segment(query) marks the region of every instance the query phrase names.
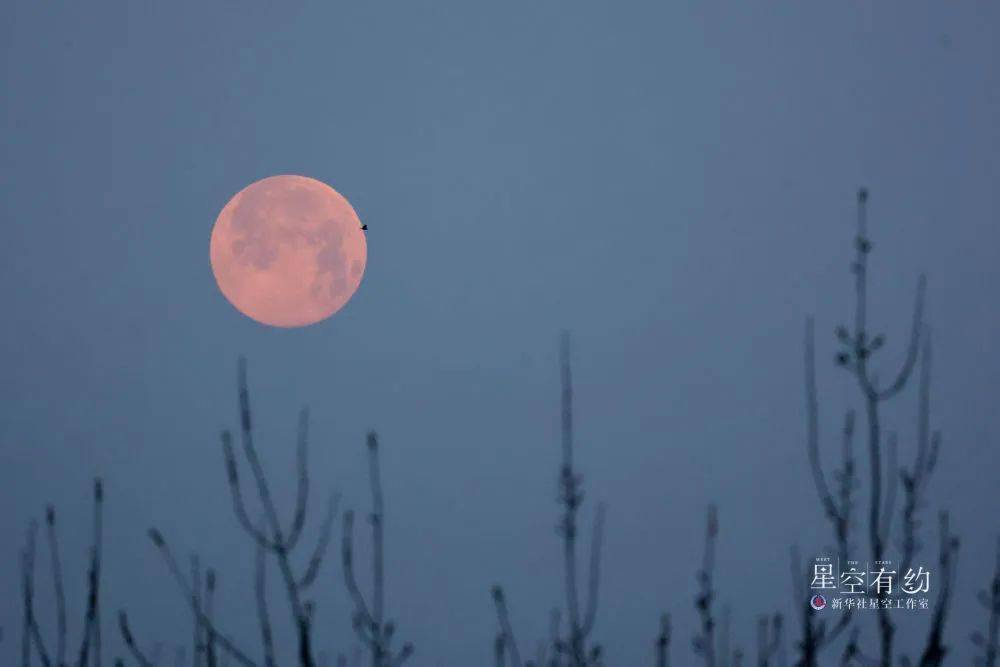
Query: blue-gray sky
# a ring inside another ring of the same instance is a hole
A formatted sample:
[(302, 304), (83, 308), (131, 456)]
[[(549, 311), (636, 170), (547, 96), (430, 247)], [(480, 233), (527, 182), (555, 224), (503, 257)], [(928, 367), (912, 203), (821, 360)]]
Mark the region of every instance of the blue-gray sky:
[[(928, 312), (935, 345), (933, 420), (946, 442), (927, 515), (946, 504), (963, 542), (950, 640), (960, 661), (971, 656), (967, 634), (986, 620), (972, 594), (987, 583), (997, 531), (1000, 356), (996, 291), (1000, 276), (1000, 137), (999, 10), (993, 2), (831, 3), (342, 3), (5, 3), (0, 15), (3, 52), (0, 115), (0, 285), (6, 324), (0, 337), (0, 535), (0, 625), (7, 629), (0, 653), (13, 659), (19, 615), (16, 561), (24, 525), (52, 500), (62, 517), (75, 613), (82, 594), (89, 478), (102, 474), (108, 486), (107, 614), (126, 606), (147, 642), (186, 643), (190, 620), (143, 532), (154, 523), (178, 546), (219, 567), (228, 627), (251, 643), (254, 619), (246, 612), (253, 553), (229, 509), (217, 432), (236, 423), (236, 355), (248, 355), (263, 456), (289, 501), (295, 410), (312, 407), (315, 487), (342, 489), (347, 505), (366, 508), (363, 432), (376, 427), (382, 436), (387, 500), (389, 603), (403, 636), (417, 643), (416, 666), (485, 663), (496, 628), (487, 589), (504, 582), (523, 644), (544, 636), (549, 607), (561, 600), (555, 497), (558, 432), (557, 331), (573, 330), (580, 465), (586, 477), (588, 517), (596, 498), (609, 503), (604, 585), (597, 628), (612, 665), (648, 661), (660, 610), (674, 612), (678, 664), (687, 663), (705, 504), (721, 505), (719, 594), (732, 605), (736, 640), (749, 646), (757, 612), (791, 608), (788, 546), (819, 550), (830, 541), (805, 465), (801, 338), (805, 315), (817, 316), (824, 426), (829, 442), (854, 387), (832, 364), (834, 326), (849, 317), (854, 192), (861, 183), (872, 188), (873, 308), (889, 339), (885, 375), (898, 360), (917, 274), (929, 273)], [(363, 285), (343, 313), (301, 331), (266, 329), (234, 311), (216, 288), (207, 259), (210, 227), (229, 196), (256, 179), (279, 173), (303, 173), (334, 185), (369, 225), (369, 261)], [(354, 646), (339, 567), (331, 562), (319, 598), (320, 645), (336, 651)], [(911, 391), (887, 417), (911, 451), (916, 399)]]

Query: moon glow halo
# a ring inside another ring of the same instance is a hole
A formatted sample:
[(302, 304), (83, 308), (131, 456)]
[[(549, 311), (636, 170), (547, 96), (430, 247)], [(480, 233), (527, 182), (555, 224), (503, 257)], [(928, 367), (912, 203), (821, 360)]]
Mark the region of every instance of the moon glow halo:
[(367, 263), (367, 244), (358, 216), (347, 200), (331, 187), (315, 179), (294, 175), (277, 175), (251, 184), (232, 197), (219, 214), (212, 231), (210, 243), (210, 260), (214, 276), (221, 292), (238, 311), (262, 324), (286, 328), (302, 327), (324, 320), (343, 308), (360, 285)]

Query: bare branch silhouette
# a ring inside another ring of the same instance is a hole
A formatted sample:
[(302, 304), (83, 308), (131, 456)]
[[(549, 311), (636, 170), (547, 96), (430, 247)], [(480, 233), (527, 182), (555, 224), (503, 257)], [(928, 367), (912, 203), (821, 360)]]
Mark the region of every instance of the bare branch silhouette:
[(504, 633), (502, 632), (497, 635), (494, 641), (494, 663), (496, 667), (506, 667), (507, 663), (506, 658), (506, 639)]
[[(252, 419), (245, 358), (239, 358), (238, 384), (240, 431), (243, 453), (251, 471), (265, 518), (261, 527), (255, 527), (249, 520), (241, 490), (238, 465), (232, 444), (232, 439), (228, 431), (222, 434), (223, 452), (234, 512), (243, 529), (260, 548), (275, 558), (288, 599), (298, 644), (297, 656), (301, 667), (316, 667), (312, 644), (312, 603), (304, 597), (305, 591), (315, 580), (325, 555), (336, 510), (335, 496), (329, 501), (317, 544), (303, 572), (297, 575), (291, 562), (291, 553), (299, 544), (306, 521), (310, 485), (308, 471), (308, 410), (302, 409), (298, 419), (296, 466), (298, 479), (294, 513), (287, 533), (281, 523), (271, 494), (270, 487), (254, 443)], [(269, 642), (264, 638), (265, 653)], [(267, 659), (272, 665), (273, 655)]]
[(127, 648), (135, 660), (139, 663), (140, 667), (153, 667), (154, 663), (141, 651), (136, 642), (125, 611), (119, 611), (119, 623), (120, 633)]
[(196, 612), (194, 616), (192, 649), (194, 667), (202, 667), (205, 650), (204, 633), (204, 627), (199, 619), (204, 615), (204, 608), (202, 602), (202, 582), (200, 561), (196, 554), (190, 556), (190, 567), (192, 587), (191, 603)]
[(996, 667), (1000, 651), (1000, 538), (997, 542), (996, 564), (993, 577), (988, 590), (980, 591), (977, 597), (978, 600), (988, 612), (988, 618), (985, 636), (979, 632), (973, 633), (971, 638), (974, 644), (982, 651), (982, 655), (979, 659), (982, 667)]
[(205, 615), (204, 611), (193, 604), (194, 598), (192, 586), (181, 571), (172, 550), (161, 533), (155, 529), (151, 529), (148, 536), (160, 553), (169, 571), (196, 618), (203, 624), (207, 632), (213, 635), (213, 639), (238, 662), (245, 667), (257, 667), (256, 663), (250, 658), (226, 635), (220, 632), (216, 625)]
[[(210, 568), (206, 570), (205, 591), (205, 616), (209, 619), (210, 623), (214, 623), (214, 603), (216, 587), (216, 575), (214, 569)], [(203, 631), (206, 636), (205, 641), (205, 655), (207, 667), (217, 667), (218, 663), (218, 658), (216, 640), (213, 633), (208, 632), (206, 627)]]
[(258, 619), (264, 655), (264, 663), (266, 667), (276, 667), (273, 639), (273, 635), (267, 601), (266, 582), (266, 550), (264, 545), (258, 542), (256, 546), (255, 569), (255, 595)]
[(286, 542), (286, 550), (293, 550), (302, 532), (305, 524), (309, 493), (308, 456), (308, 437), (309, 415), (307, 408), (303, 408), (300, 413), (299, 418), (297, 442), (297, 465), (298, 479), (296, 501), (294, 515)]
[[(602, 664), (602, 647), (590, 640), (596, 621), (600, 576), (600, 558), (603, 540), (604, 505), (599, 505), (596, 512), (589, 563), (587, 599), (581, 611), (578, 587), (577, 548), (578, 529), (577, 516), (583, 501), (582, 478), (575, 470), (573, 428), (573, 390), (570, 357), (570, 335), (564, 331), (560, 339), (561, 423), (561, 440), (562, 458), (558, 480), (558, 501), (563, 509), (557, 530), (562, 539), (568, 636), (561, 638), (557, 629), (552, 641), (553, 649), (552, 664), (566, 663), (570, 667), (584, 667)], [(495, 587), (494, 591), (500, 591), (502, 600), (502, 589)], [(513, 642), (512, 631), (508, 639)]]
[[(922, 275), (918, 281), (909, 337), (902, 366), (888, 385), (880, 387), (871, 369), (872, 357), (884, 346), (885, 336), (871, 333), (868, 320), (869, 262), (872, 247), (867, 228), (868, 190), (860, 189), (857, 199), (857, 231), (852, 271), (854, 275), (855, 309), (853, 327), (838, 326), (837, 337), (843, 347), (836, 357), (837, 363), (849, 371), (857, 381), (864, 407), (869, 470), (867, 534), (872, 562), (885, 561), (895, 510), (897, 479), (903, 489), (902, 530), (903, 553), (900, 574), (908, 572), (917, 544), (916, 534), (919, 523), (914, 517), (926, 482), (937, 456), (939, 436), (928, 437), (928, 394), (930, 359), (929, 337), (925, 334), (923, 317), (927, 279)], [(807, 415), (809, 426), (809, 460), (824, 510), (834, 527), (841, 563), (846, 560), (847, 537), (850, 525), (850, 487), (846, 483), (842, 489), (843, 502), (836, 502), (830, 493), (819, 462), (817, 416), (812, 323), (807, 323), (806, 362)], [(884, 437), (881, 410), (882, 404), (897, 396), (907, 385), (921, 357), (920, 401), (916, 460), (909, 470), (904, 469), (897, 478), (898, 441), (894, 432)], [(819, 648), (829, 643), (849, 625), (848, 613), (843, 614), (830, 631), (820, 627), (813, 628), (811, 611), (805, 608), (803, 625), (804, 636), (800, 644), (800, 665), (815, 665)], [(880, 603), (876, 614), (880, 652), (875, 662), (882, 667), (891, 667), (895, 654), (894, 644), (895, 624), (891, 619), (887, 605), (881, 604), (889, 595), (888, 590), (882, 589), (877, 592)], [(852, 634), (844, 659), (864, 660), (856, 645), (857, 634)], [(853, 460), (845, 449), (844, 478), (853, 477)]]
[(34, 622), (33, 605), (33, 597), (34, 537), (35, 525), (33, 521), (29, 526), (25, 547), (20, 553), (22, 596), (22, 628), (20, 649), (22, 667), (30, 667), (31, 659), (31, 646)]
[(26, 546), (22, 554), (22, 590), (25, 620), (25, 632), (30, 638), (31, 642), (24, 654), (24, 665), (29, 667), (31, 660), (31, 648), (33, 647), (44, 667), (51, 667), (51, 661), (37, 622), (34, 611), (34, 571), (36, 547), (37, 524), (34, 520), (30, 522), (27, 535)]
[(66, 612), (66, 604), (62, 569), (55, 525), (55, 511), (53, 506), (49, 505), (46, 510), (47, 539), (49, 547), (53, 584), (56, 595), (57, 625), (57, 646), (55, 656), (55, 663), (60, 666), (65, 665), (67, 631)]
[(369, 464), (369, 479), (372, 498), (372, 511), (369, 516), (373, 535), (373, 597), (368, 605), (357, 583), (353, 565), (353, 530), (354, 516), (352, 511), (345, 512), (342, 547), (342, 563), (346, 587), (355, 607), (355, 611), (352, 624), (356, 634), (363, 644), (368, 647), (373, 667), (384, 667), (401, 664), (413, 654), (413, 645), (406, 642), (398, 652), (393, 651), (391, 644), (395, 629), (394, 623), (384, 618), (384, 503), (380, 472), (377, 435), (370, 431), (366, 440)]
[(520, 654), (512, 628), (506, 604), (506, 598), (502, 587), (495, 585), (492, 590), (492, 595), (497, 615), (501, 628), (501, 632), (497, 639), (498, 649), (501, 659), (503, 655), (504, 648), (509, 649), (512, 667), (523, 667), (523, 665)]
[(776, 663), (778, 653), (782, 643), (783, 616), (777, 613), (772, 616), (763, 615), (758, 618), (757, 639), (757, 661), (758, 667), (773, 667)]
[(717, 509), (714, 505), (710, 505), (707, 513), (705, 543), (702, 566), (697, 574), (699, 592), (695, 600), (695, 607), (699, 617), (699, 631), (693, 639), (692, 646), (696, 655), (702, 656), (705, 667), (716, 667), (716, 627), (717, 623), (713, 615), (712, 607), (715, 596), (713, 581), (716, 542), (718, 531)]
[(332, 493), (327, 503), (327, 510), (320, 531), (320, 537), (309, 560), (305, 571), (298, 583), (299, 587), (304, 590), (311, 586), (319, 572), (327, 551), (331, 536), (334, 521), (337, 515), (340, 499), (340, 493)]
[[(252, 415), (245, 358), (239, 357), (237, 388), (242, 452), (250, 468), (259, 501), (263, 509), (263, 518), (257, 526), (250, 521), (243, 495), (238, 462), (230, 432), (222, 431), (221, 441), (227, 481), (234, 513), (239, 524), (255, 544), (256, 573), (254, 587), (265, 667), (274, 667), (277, 663), (266, 595), (266, 558), (275, 558), (287, 598), (297, 641), (297, 660), (300, 667), (317, 667), (312, 644), (313, 603), (305, 597), (306, 590), (314, 583), (322, 566), (330, 539), (339, 496), (331, 493), (316, 544), (300, 573), (292, 563), (292, 554), (301, 541), (307, 520), (310, 485), (308, 470), (308, 412), (305, 408), (299, 414), (296, 442), (296, 463), (297, 481), (294, 511), (287, 532), (281, 524), (268, 482), (254, 442)], [(256, 662), (228, 636), (220, 631), (213, 616), (212, 601), (215, 590), (215, 573), (208, 570), (203, 590), (201, 572), (194, 557), (190, 583), (178, 567), (172, 551), (162, 534), (152, 528), (148, 534), (164, 559), (169, 571), (191, 608), (195, 621), (193, 659), (195, 667), (225, 665), (230, 657), (245, 667), (256, 667)]]
[(947, 650), (943, 638), (944, 629), (954, 584), (956, 560), (959, 546), (958, 538), (951, 534), (948, 513), (943, 511), (939, 514), (939, 550), (938, 563), (941, 573), (942, 583), (934, 610), (926, 645), (919, 662), (920, 667), (938, 667), (943, 663)]
[[(833, 473), (837, 483), (836, 495), (830, 491), (820, 457), (819, 412), (815, 362), (814, 324), (811, 317), (806, 322), (805, 345), (805, 388), (807, 408), (807, 451), (811, 472), (825, 514), (833, 530), (837, 553), (841, 562), (847, 562), (852, 516), (852, 496), (856, 485), (853, 446), (855, 427), (855, 416), (852, 410), (846, 413), (842, 429), (841, 467)], [(799, 641), (800, 657), (799, 665), (810, 667), (815, 666), (823, 648), (833, 642), (849, 625), (852, 619), (852, 610), (845, 610), (831, 629), (816, 626), (814, 612), (803, 591), (797, 591), (795, 602), (802, 610), (802, 636)], [(805, 573), (798, 566), (793, 566), (793, 576), (796, 583)], [(837, 336), (844, 340), (849, 335), (842, 327)]]
[(670, 663), (670, 646), (672, 637), (671, 618), (669, 614), (663, 613), (660, 619), (660, 630), (656, 642), (656, 667), (669, 667)]
[[(923, 327), (923, 307), (926, 281), (923, 276), (919, 279), (910, 336), (905, 361), (894, 382), (884, 389), (878, 389), (870, 373), (871, 356), (883, 346), (884, 336), (870, 334), (867, 319), (868, 261), (872, 246), (867, 234), (867, 190), (861, 189), (858, 195), (858, 233), (855, 241), (856, 257), (852, 267), (855, 275), (856, 309), (853, 334), (840, 358), (845, 360), (843, 365), (856, 376), (864, 400), (867, 425), (870, 475), (868, 529), (872, 560), (876, 562), (884, 560), (887, 537), (881, 517), (885, 511), (882, 498), (886, 491), (883, 472), (880, 404), (898, 394), (906, 384), (914, 367)], [(894, 653), (893, 646), (895, 627), (886, 608), (879, 604), (878, 621), (880, 645), (879, 660), (883, 667), (891, 667)], [(884, 592), (878, 597), (883, 598), (888, 593)], [(891, 478), (894, 482), (894, 470)]]
[[(46, 509), (46, 528), (51, 564), (53, 587), (56, 599), (56, 644), (55, 653), (50, 652), (44, 641), (34, 607), (34, 573), (36, 553), (37, 525), (36, 521), (30, 521), (25, 548), (21, 554), (22, 582), (22, 599), (24, 607), (24, 633), (22, 637), (21, 662), (24, 667), (31, 667), (33, 651), (44, 667), (67, 667), (67, 636), (66, 603), (61, 556), (58, 544), (55, 508), (49, 504)], [(99, 619), (103, 498), (103, 484), (98, 478), (93, 485), (93, 540), (90, 550), (82, 640), (76, 663), (77, 667), (88, 667), (101, 665)]]
[(920, 524), (917, 512), (923, 503), (922, 497), (929, 479), (935, 468), (941, 443), (941, 433), (936, 431), (932, 432), (929, 425), (930, 402), (931, 358), (932, 349), (929, 334), (924, 339), (922, 355), (918, 404), (918, 421), (917, 450), (913, 466), (908, 470), (903, 468), (899, 473), (904, 493), (904, 502), (902, 512), (902, 558), (900, 570), (904, 572), (908, 571), (920, 546), (917, 535)]

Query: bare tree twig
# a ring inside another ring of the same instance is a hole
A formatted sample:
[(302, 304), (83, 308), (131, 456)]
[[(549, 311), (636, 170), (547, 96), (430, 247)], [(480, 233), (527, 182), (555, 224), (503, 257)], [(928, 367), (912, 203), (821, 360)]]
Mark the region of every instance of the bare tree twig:
[(600, 576), (600, 562), (603, 537), (603, 529), (606, 504), (600, 503), (595, 514), (591, 545), (588, 592), (588, 602), (583, 624), (581, 631), (585, 636), (589, 636), (594, 626), (598, 599)]
[[(854, 275), (855, 309), (852, 329), (840, 326), (836, 333), (844, 349), (836, 357), (839, 365), (849, 370), (856, 379), (864, 404), (870, 477), (867, 535), (873, 562), (884, 560), (895, 511), (898, 457), (898, 446), (895, 434), (889, 433), (887, 443), (883, 443), (883, 427), (881, 421), (881, 404), (893, 398), (906, 387), (919, 360), (922, 340), (924, 344), (925, 368), (929, 368), (929, 347), (923, 320), (927, 278), (921, 276), (918, 280), (909, 337), (902, 366), (888, 385), (880, 387), (871, 370), (872, 356), (884, 346), (884, 335), (872, 335), (868, 322), (869, 260), (872, 247), (867, 228), (868, 190), (860, 189), (857, 199), (857, 234), (855, 238), (855, 258), (851, 267)], [(848, 511), (850, 494), (846, 484), (842, 486), (841, 503), (836, 502), (830, 493), (819, 462), (818, 447), (815, 372), (813, 367), (812, 322), (807, 325), (807, 378), (806, 383), (810, 465), (825, 512), (834, 524), (842, 563), (849, 523)], [(933, 455), (928, 449), (926, 414), (926, 373), (921, 374), (921, 411), (917, 458), (912, 472), (903, 471), (901, 477), (905, 497), (903, 511), (904, 573), (915, 548), (916, 522), (912, 520), (923, 479), (930, 467), (926, 462), (936, 458), (937, 446), (933, 445)], [(806, 608), (804, 615), (805, 638), (800, 644), (803, 665), (814, 666), (820, 645), (830, 643), (847, 625), (845, 613), (829, 633), (821, 627), (812, 628), (812, 613)], [(886, 607), (880, 605), (876, 614), (879, 644), (878, 666), (889, 667), (893, 664), (895, 626)], [(856, 635), (852, 635), (843, 660), (862, 661), (867, 659), (856, 646)], [(879, 592), (880, 601), (889, 594), (883, 590)], [(844, 470), (853, 475), (853, 464)], [(884, 474), (883, 466), (888, 464), (889, 475)]]
[[(37, 523), (32, 520), (27, 533), (27, 544), (22, 556), (22, 589), (25, 618), (26, 633), (30, 636), (31, 642), (42, 663), (43, 667), (51, 667), (51, 662), (34, 613), (34, 570), (36, 547)], [(25, 665), (30, 664), (30, 648), (23, 654), (26, 656)]]
[(255, 552), (255, 595), (257, 612), (264, 654), (264, 663), (266, 667), (276, 667), (273, 639), (273, 635), (267, 603), (266, 580), (266, 554), (264, 546), (258, 543)]
[(669, 667), (670, 661), (670, 645), (672, 636), (671, 619), (669, 614), (665, 613), (660, 616), (660, 630), (656, 642), (656, 667)]
[(996, 667), (997, 661), (1000, 656), (1000, 538), (997, 542), (996, 564), (993, 577), (988, 590), (980, 591), (977, 597), (979, 601), (988, 612), (988, 619), (985, 637), (981, 632), (974, 632), (971, 638), (974, 644), (982, 650), (981, 664), (985, 667)]
[(353, 565), (353, 529), (354, 515), (352, 511), (345, 512), (342, 547), (342, 562), (346, 587), (355, 607), (353, 626), (358, 637), (369, 649), (373, 667), (388, 667), (401, 664), (413, 654), (413, 644), (405, 643), (398, 653), (394, 654), (391, 645), (395, 627), (391, 621), (386, 621), (384, 613), (384, 503), (378, 453), (378, 440), (375, 432), (369, 432), (366, 439), (369, 463), (369, 478), (373, 509), (370, 515), (373, 537), (373, 596), (370, 604), (366, 602), (357, 583)]
[(347, 510), (344, 515), (343, 524), (342, 555), (342, 566), (345, 583), (349, 594), (355, 605), (356, 613), (366, 627), (371, 628), (374, 624), (374, 620), (356, 582), (353, 565), (353, 532), (354, 514), (352, 510)]
[(705, 546), (702, 566), (697, 575), (699, 586), (699, 593), (695, 601), (695, 605), (700, 621), (699, 633), (693, 639), (694, 652), (703, 658), (705, 667), (716, 667), (716, 622), (712, 610), (715, 594), (713, 587), (713, 578), (715, 555), (715, 548), (718, 529), (717, 509), (714, 505), (710, 505), (707, 512)]
[(46, 530), (49, 548), (53, 583), (56, 596), (57, 626), (57, 646), (55, 656), (56, 664), (60, 666), (65, 665), (67, 631), (66, 612), (66, 604), (63, 579), (62, 568), (55, 526), (55, 511), (53, 506), (49, 505), (46, 510)]
[(269, 549), (273, 549), (277, 546), (253, 525), (249, 518), (243, 498), (236, 459), (232, 444), (232, 438), (229, 431), (222, 431), (221, 438), (227, 473), (227, 477), (231, 494), (235, 514), (243, 528), (255, 541)]
[(316, 664), (312, 646), (312, 627), (313, 603), (304, 597), (305, 591), (315, 580), (324, 558), (336, 512), (336, 496), (331, 497), (317, 544), (303, 572), (296, 574), (290, 560), (291, 551), (299, 544), (306, 521), (310, 483), (308, 472), (308, 410), (304, 409), (300, 412), (298, 423), (296, 465), (298, 477), (294, 512), (287, 535), (281, 525), (266, 476), (254, 443), (246, 361), (241, 356), (238, 367), (238, 385), (240, 428), (242, 448), (255, 482), (258, 497), (264, 511), (265, 522), (258, 528), (250, 522), (240, 485), (239, 472), (231, 436), (228, 431), (222, 433), (223, 452), (234, 511), (241, 526), (260, 548), (274, 555), (288, 599), (298, 641), (298, 657), (301, 667), (312, 667)]
[(943, 581), (934, 611), (926, 645), (919, 663), (920, 667), (937, 667), (942, 664), (947, 653), (947, 648), (943, 642), (943, 633), (954, 583), (955, 571), (955, 562), (959, 545), (958, 539), (951, 534), (950, 530), (948, 512), (941, 512), (939, 518), (939, 566), (942, 573), (941, 577)]
[[(57, 531), (54, 506), (50, 505), (46, 509), (46, 525), (53, 583), (56, 601), (56, 642), (55, 653), (51, 654), (45, 645), (34, 608), (34, 573), (36, 553), (37, 523), (33, 520), (29, 525), (26, 548), (21, 552), (22, 583), (22, 596), (24, 608), (24, 623), (21, 652), (21, 662), (24, 667), (30, 667), (33, 647), (44, 667), (67, 667), (67, 637), (66, 602), (62, 563)], [(100, 478), (94, 481), (94, 516), (93, 543), (90, 549), (89, 568), (87, 574), (87, 590), (82, 642), (76, 667), (91, 667), (90, 660), (93, 655), (93, 667), (101, 666), (99, 619), (100, 580), (103, 498), (103, 488)]]
[(332, 493), (327, 504), (327, 511), (320, 530), (320, 536), (313, 553), (309, 560), (305, 572), (298, 582), (299, 587), (304, 590), (310, 587), (314, 581), (319, 571), (326, 553), (332, 532), (332, 527), (338, 510), (340, 499), (340, 493)]
[(286, 542), (286, 549), (293, 550), (304, 528), (308, 504), (309, 488), (308, 461), (308, 440), (309, 412), (307, 408), (300, 410), (297, 441), (297, 468), (298, 478), (295, 509), (291, 526)]
[(492, 595), (497, 615), (501, 628), (501, 636), (504, 644), (510, 651), (512, 667), (522, 667), (523, 665), (511, 625), (507, 608), (505, 596), (502, 587), (495, 585), (492, 590)]
[(138, 646), (136, 642), (128, 621), (126, 611), (122, 610), (119, 613), (119, 627), (122, 638), (126, 646), (133, 657), (140, 665), (140, 667), (153, 667), (153, 663), (145, 655)]
[(192, 554), (190, 558), (190, 566), (192, 586), (191, 604), (196, 611), (194, 615), (192, 650), (194, 667), (202, 667), (205, 648), (205, 643), (203, 639), (203, 625), (200, 621), (204, 613), (201, 596), (202, 592), (201, 569), (197, 555)]
[[(192, 588), (180, 570), (172, 551), (160, 532), (152, 528), (149, 532), (150, 539), (160, 552), (170, 572), (181, 591), (184, 598), (190, 605), (193, 598)], [(191, 605), (193, 612), (218, 642), (221, 647), (225, 650), (238, 662), (246, 667), (257, 667), (256, 663), (237, 647), (235, 643), (225, 635), (220, 632), (210, 619), (206, 617), (202, 611)]]
[(757, 643), (757, 661), (758, 667), (770, 667), (777, 656), (782, 640), (783, 616), (777, 613), (770, 617), (762, 614), (758, 620)]
[(557, 531), (562, 538), (567, 624), (567, 636), (564, 641), (559, 635), (557, 622), (554, 627), (551, 641), (553, 652), (549, 667), (592, 667), (601, 663), (602, 649), (599, 644), (589, 642), (596, 620), (600, 575), (600, 558), (603, 540), (603, 527), (605, 508), (602, 504), (597, 509), (591, 545), (586, 606), (581, 608), (578, 587), (577, 552), (578, 534), (578, 513), (583, 501), (582, 478), (574, 469), (573, 408), (573, 390), (570, 357), (569, 333), (563, 332), (560, 337), (559, 362), (561, 389), (560, 401), (561, 433), (561, 460), (558, 479), (558, 501), (562, 509)]
[(90, 552), (90, 566), (88, 570), (88, 588), (83, 637), (79, 654), (78, 667), (86, 667), (89, 655), (93, 655), (95, 664), (100, 667), (102, 646), (100, 630), (100, 591), (103, 531), (103, 507), (104, 493), (102, 480), (98, 478), (94, 481), (93, 542)]
[[(214, 602), (216, 587), (216, 575), (213, 569), (209, 568), (206, 573), (205, 604), (205, 614), (211, 623), (214, 623)], [(217, 667), (218, 662), (215, 635), (206, 629), (206, 663), (207, 667)]]
[[(838, 481), (836, 498), (831, 491), (824, 474), (819, 452), (819, 419), (818, 394), (815, 371), (814, 326), (812, 318), (807, 318), (805, 344), (805, 389), (807, 408), (807, 452), (811, 471), (823, 509), (833, 530), (841, 563), (847, 561), (852, 507), (852, 495), (855, 485), (855, 464), (853, 454), (853, 441), (855, 426), (855, 416), (852, 410), (846, 413), (842, 430), (842, 468), (836, 471), (834, 476)], [(812, 608), (802, 595), (796, 595), (796, 604), (803, 605), (802, 623), (803, 636), (799, 643), (803, 665), (814, 666), (823, 647), (833, 641), (851, 624), (852, 610), (844, 611), (828, 634), (813, 627), (814, 617)], [(838, 332), (841, 339), (845, 340), (848, 334), (843, 330)], [(796, 569), (792, 575), (799, 578), (803, 573)]]

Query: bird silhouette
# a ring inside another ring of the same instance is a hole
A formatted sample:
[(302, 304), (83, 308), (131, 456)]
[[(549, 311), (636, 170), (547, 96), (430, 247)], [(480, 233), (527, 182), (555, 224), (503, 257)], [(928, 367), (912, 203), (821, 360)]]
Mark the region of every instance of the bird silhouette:
[(363, 231), (367, 231), (368, 227), (367, 224), (362, 224), (361, 226), (361, 230)]

